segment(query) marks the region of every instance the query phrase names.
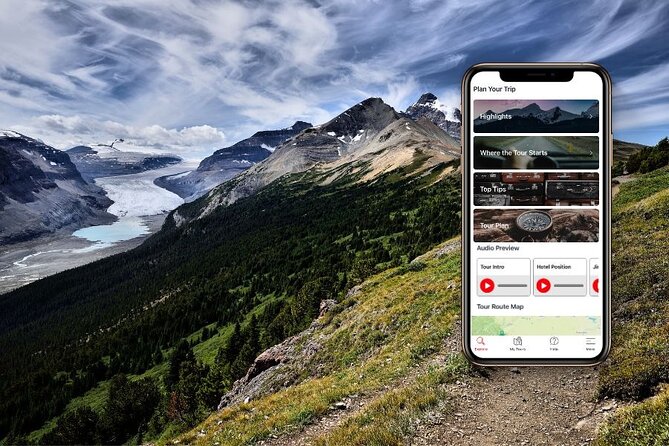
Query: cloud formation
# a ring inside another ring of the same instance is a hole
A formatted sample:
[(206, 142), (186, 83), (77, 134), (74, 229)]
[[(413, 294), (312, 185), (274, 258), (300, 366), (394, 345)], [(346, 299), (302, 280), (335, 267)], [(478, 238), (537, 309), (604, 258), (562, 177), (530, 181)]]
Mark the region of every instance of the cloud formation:
[(65, 148), (81, 145), (94, 146), (98, 144), (108, 144), (117, 139), (123, 139), (123, 143), (117, 143), (116, 147), (122, 150), (147, 153), (170, 152), (178, 155), (188, 160), (198, 160), (224, 145), (227, 141), (224, 133), (220, 130), (208, 125), (203, 125), (180, 128), (166, 128), (156, 124), (142, 127), (124, 124), (109, 120), (101, 121), (94, 117), (70, 116), (53, 114), (39, 116), (32, 120), (28, 126), (16, 126), (19, 132), (30, 135), (32, 129), (40, 129), (41, 134), (48, 136), (42, 139), (50, 144)]
[[(620, 87), (616, 102), (616, 125), (627, 130), (669, 124), (667, 113), (632, 116), (635, 110), (657, 111), (669, 103), (669, 95), (657, 79), (666, 77), (665, 63), (657, 56), (669, 53), (669, 44), (663, 35), (669, 19), (669, 4), (659, 1), (529, 2), (410, 0), (387, 2), (356, 0), (270, 0), (259, 2), (216, 0), (66, 0), (42, 1), (4, 0), (0, 3), (0, 127), (14, 127), (62, 148), (73, 141), (127, 136), (139, 147), (192, 153), (194, 157), (207, 155), (217, 145), (231, 143), (261, 129), (284, 127), (299, 119), (320, 123), (368, 96), (380, 96), (400, 110), (408, 106), (424, 91), (434, 91), (450, 106), (457, 105), (459, 79), (466, 68), (474, 62), (494, 60), (595, 60), (607, 65)], [(656, 94), (644, 85), (656, 85), (663, 93)]]

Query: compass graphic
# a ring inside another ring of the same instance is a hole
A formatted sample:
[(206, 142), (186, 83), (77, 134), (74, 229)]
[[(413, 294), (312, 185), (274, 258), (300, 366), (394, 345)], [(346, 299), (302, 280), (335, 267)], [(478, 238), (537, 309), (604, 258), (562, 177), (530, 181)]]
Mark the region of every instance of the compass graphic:
[(516, 219), (516, 225), (523, 236), (530, 236), (533, 238), (541, 238), (548, 234), (552, 227), (553, 222), (551, 217), (548, 213), (541, 211), (527, 211), (519, 215)]

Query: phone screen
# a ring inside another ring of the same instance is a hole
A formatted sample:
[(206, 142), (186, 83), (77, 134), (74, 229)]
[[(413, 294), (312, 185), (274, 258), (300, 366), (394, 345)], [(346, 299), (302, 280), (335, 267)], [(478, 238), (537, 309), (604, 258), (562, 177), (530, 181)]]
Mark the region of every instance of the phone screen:
[(469, 353), (481, 359), (592, 359), (602, 354), (605, 344), (605, 282), (602, 272), (606, 270), (606, 209), (608, 197), (607, 147), (608, 131), (606, 118), (604, 78), (594, 71), (575, 71), (569, 81), (502, 81), (499, 71), (479, 71), (472, 76), (468, 96), (468, 161), (464, 165), (468, 191), (465, 202), (469, 209), (467, 224), (469, 319)]

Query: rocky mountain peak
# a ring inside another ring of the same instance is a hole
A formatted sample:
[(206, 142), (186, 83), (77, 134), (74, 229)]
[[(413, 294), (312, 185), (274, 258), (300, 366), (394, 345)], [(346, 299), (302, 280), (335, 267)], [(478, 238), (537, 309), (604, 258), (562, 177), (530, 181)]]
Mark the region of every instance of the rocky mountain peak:
[(535, 103), (532, 103), (523, 108), (523, 112), (530, 113), (539, 113), (543, 110)]
[(433, 103), (439, 98), (432, 93), (429, 92), (422, 94), (418, 101), (417, 100), (416, 104), (421, 104), (425, 105)]
[(376, 98), (372, 97), (364, 100), (340, 114), (321, 127), (321, 131), (337, 137), (348, 136), (353, 136), (361, 130), (370, 130), (379, 131), (395, 120), (399, 119), (400, 115), (390, 106), (385, 103), (381, 98)]
[(298, 119), (290, 128), (291, 130), (298, 131), (302, 131), (313, 126), (312, 125), (311, 123), (299, 120)]
[(421, 118), (426, 118), (446, 132), (447, 134), (456, 139), (460, 139), (460, 110), (456, 108), (449, 109), (446, 105), (442, 104), (433, 93), (428, 92), (421, 95), (417, 102), (407, 108), (405, 114), (415, 121)]

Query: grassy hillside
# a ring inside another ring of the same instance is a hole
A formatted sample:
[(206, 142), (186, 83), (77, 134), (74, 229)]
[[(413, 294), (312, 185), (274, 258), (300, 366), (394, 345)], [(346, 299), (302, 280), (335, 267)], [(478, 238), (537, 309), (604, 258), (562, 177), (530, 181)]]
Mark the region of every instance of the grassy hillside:
[[(0, 436), (18, 440), (74, 406), (73, 401), (117, 376), (129, 377), (130, 381), (119, 380), (109, 390), (140, 391), (144, 381), (132, 378), (147, 376), (146, 386), (161, 394), (158, 406), (153, 396), (141, 410), (145, 419), (154, 408), (158, 415), (154, 435), (174, 420), (187, 427), (215, 406), (215, 400), (233, 380), (243, 375), (257, 353), (306, 327), (317, 313), (320, 300), (338, 297), (372, 274), (404, 263), (459, 231), (459, 176), (452, 173), (455, 163), (432, 166), (428, 172), (420, 169), (424, 160), (419, 155), (414, 163), (361, 185), (351, 176), (323, 186), (319, 174), (286, 176), (259, 193), (227, 207), (221, 207), (205, 217), (179, 227), (169, 224), (137, 249), (41, 280), (0, 297), (0, 348), (4, 356), (0, 366)], [(94, 420), (91, 410), (66, 419), (69, 431), (79, 422), (100, 424), (111, 442), (115, 431)], [(118, 418), (126, 409), (104, 406), (103, 418), (114, 412), (119, 427), (135, 421)], [(148, 372), (172, 360), (176, 361), (166, 376)], [(130, 439), (135, 429), (148, 430), (144, 419), (122, 435)], [(192, 370), (183, 371), (179, 364), (195, 353)], [(219, 344), (224, 329), (238, 325), (239, 329)], [(173, 358), (176, 346), (183, 344), (182, 357)], [(187, 207), (207, 206), (205, 198)]]
[(310, 357), (299, 350), (290, 366), (301, 380), (291, 386), (249, 402), (235, 405), (213, 414), (202, 424), (176, 440), (181, 443), (198, 444), (242, 445), (278, 434), (292, 432), (333, 410), (332, 405), (352, 396), (365, 395), (371, 400), (360, 411), (333, 430), (313, 440), (319, 445), (336, 445), (403, 444), (403, 439), (410, 431), (410, 419), (415, 418), (445, 398), (439, 385), (452, 381), (469, 371), (468, 362), (460, 355), (453, 355), (439, 361), (428, 360), (438, 355), (446, 339), (453, 334), (453, 325), (459, 316), (460, 282), (459, 242), (447, 242), (450, 252), (442, 256), (437, 249), (422, 260), (383, 272), (366, 281), (359, 291), (338, 304), (334, 311), (319, 320), (319, 328), (307, 338), (318, 343), (317, 352)]
[[(599, 396), (611, 396), (624, 399), (641, 400), (655, 393), (659, 384), (669, 382), (669, 253), (667, 249), (669, 237), (669, 168), (662, 168), (622, 184), (613, 204), (613, 261), (612, 266), (613, 288), (613, 341), (610, 359), (602, 369), (600, 376)], [(602, 432), (600, 444), (632, 445), (641, 444), (666, 444), (669, 430), (669, 409), (666, 390), (659, 397), (620, 411)]]
[[(458, 311), (459, 280), (457, 274), (458, 252), (439, 258), (431, 257), (420, 267), (394, 269), (373, 277), (355, 298), (356, 303), (338, 314), (308, 338), (320, 340), (323, 353), (298, 363), (302, 376), (309, 376), (319, 363), (325, 364), (325, 371), (295, 385), (213, 414), (206, 422), (177, 439), (180, 443), (239, 445), (278, 435), (290, 437), (291, 433), (332, 412), (331, 404), (361, 393), (371, 394), (372, 402), (339, 425), (312, 439), (316, 445), (354, 444), (401, 444), (412, 433), (407, 418), (416, 417), (446, 398), (439, 385), (468, 370), (460, 357), (451, 357), (441, 366), (426, 367), (439, 345), (438, 337), (448, 337), (448, 331), (432, 322), (436, 318), (455, 318)], [(662, 445), (667, 443), (669, 428), (669, 394), (657, 386), (669, 380), (669, 304), (665, 296), (669, 288), (669, 254), (666, 249), (666, 241), (669, 237), (669, 169), (665, 168), (639, 177), (623, 185), (613, 205), (613, 274), (614, 342), (610, 359), (601, 369), (598, 392), (600, 398), (609, 397), (640, 402), (617, 412), (601, 426), (597, 441), (598, 445)], [(388, 334), (387, 319), (399, 313), (399, 321), (406, 317), (413, 322), (403, 322), (403, 330), (382, 337), (376, 342), (370, 331), (379, 326)], [(404, 356), (404, 360), (390, 359), (387, 368), (374, 368), (374, 374), (364, 373), (383, 360), (389, 350)], [(420, 348), (418, 354), (410, 354), (417, 341), (416, 333), (427, 335), (428, 349)], [(444, 302), (427, 300), (434, 294)], [(435, 392), (425, 392), (426, 381)], [(339, 310), (351, 304), (347, 301), (339, 305)], [(338, 361), (334, 352), (342, 352)]]
[(613, 149), (614, 161), (627, 161), (631, 154), (641, 149), (647, 148), (647, 146), (641, 144), (635, 143), (619, 140), (614, 139), (613, 144)]

